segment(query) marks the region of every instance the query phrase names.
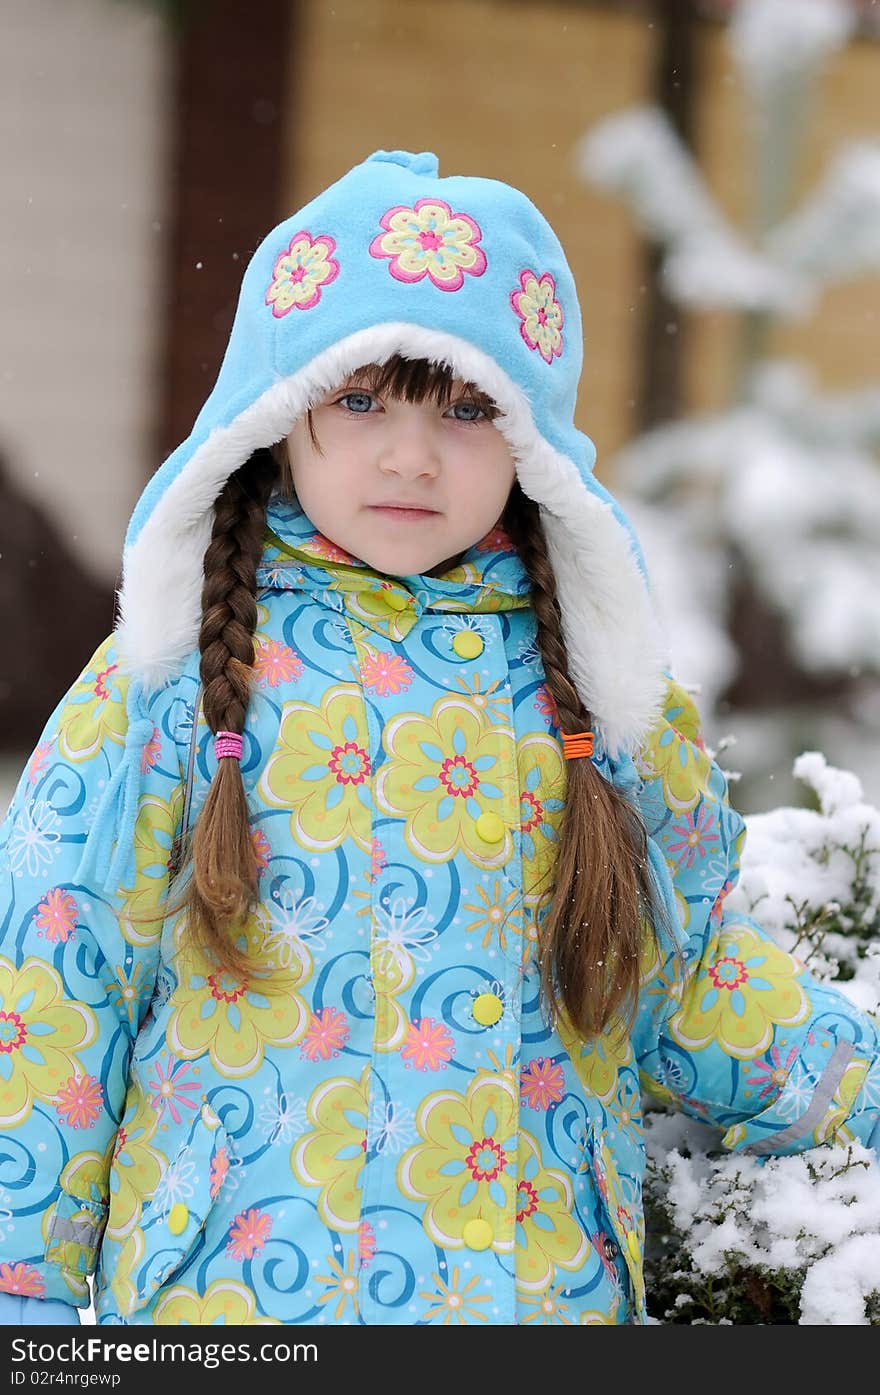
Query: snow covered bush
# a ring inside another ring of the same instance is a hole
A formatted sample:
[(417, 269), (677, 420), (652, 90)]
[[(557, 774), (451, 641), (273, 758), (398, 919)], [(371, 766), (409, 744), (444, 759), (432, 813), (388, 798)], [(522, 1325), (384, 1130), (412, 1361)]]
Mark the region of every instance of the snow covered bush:
[[(645, 1118), (648, 1163), (645, 1194), (648, 1237), (646, 1272), (650, 1317), (661, 1323), (711, 1324), (776, 1323), (880, 1325), (880, 1167), (873, 1152), (856, 1143), (820, 1146), (798, 1155), (759, 1160), (723, 1151), (720, 1132), (651, 1100)], [(880, 810), (865, 802), (857, 777), (829, 766), (822, 755), (810, 752), (798, 757), (793, 772), (813, 793), (819, 808), (783, 808), (750, 817), (741, 881), (727, 903), (759, 920), (784, 949), (796, 953), (818, 980), (832, 980), (863, 1012), (880, 1013)], [(787, 1062), (779, 1058), (770, 1089), (781, 1088)]]

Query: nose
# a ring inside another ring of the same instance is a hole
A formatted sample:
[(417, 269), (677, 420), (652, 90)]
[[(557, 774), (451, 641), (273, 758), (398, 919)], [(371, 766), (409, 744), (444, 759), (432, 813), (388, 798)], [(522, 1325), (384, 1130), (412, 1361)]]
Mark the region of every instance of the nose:
[(378, 466), (383, 473), (405, 479), (433, 478), (437, 476), (440, 466), (439, 444), (429, 422), (416, 410), (411, 407), (409, 411), (392, 418), (379, 449)]

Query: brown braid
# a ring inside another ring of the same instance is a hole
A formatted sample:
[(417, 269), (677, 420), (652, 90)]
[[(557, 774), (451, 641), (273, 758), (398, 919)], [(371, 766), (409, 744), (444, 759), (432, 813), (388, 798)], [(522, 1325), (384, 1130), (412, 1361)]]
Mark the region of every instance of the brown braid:
[[(539, 934), (538, 955), (543, 997), (552, 1015), (562, 1011), (585, 1039), (601, 1034), (615, 1021), (626, 1031), (633, 1024), (637, 1003), (643, 915), (653, 902), (648, 870), (645, 829), (637, 812), (600, 773), (591, 759), (583, 757), (566, 762), (567, 789), (553, 891), (545, 896), (551, 902)], [(592, 721), (570, 677), (553, 572), (537, 505), (525, 496), (517, 482), (513, 487), (503, 522), (522, 559), (532, 585), (532, 601), (538, 623), (537, 638), (548, 686), (557, 710), (560, 730), (568, 735), (589, 729)]]
[[(205, 553), (201, 627), (199, 639), (203, 710), (210, 729), (243, 733), (254, 663), (254, 632), (257, 624), (256, 571), (263, 549), (268, 501), (279, 471), (270, 449), (260, 449), (230, 477), (217, 500), (211, 541)], [(256, 861), (240, 764), (235, 758), (220, 760), (193, 832), (191, 846), (192, 877), (188, 880), (183, 902), (192, 939), (229, 971), (241, 976), (251, 966), (235, 939), (256, 901), (258, 880)]]

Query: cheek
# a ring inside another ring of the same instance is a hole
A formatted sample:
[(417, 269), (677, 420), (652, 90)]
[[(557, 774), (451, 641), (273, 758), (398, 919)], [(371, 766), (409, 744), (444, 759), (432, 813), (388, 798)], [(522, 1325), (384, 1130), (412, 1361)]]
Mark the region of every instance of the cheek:
[(495, 512), (496, 517), (501, 513), (506, 503), (516, 477), (515, 465), (509, 451), (505, 448), (503, 452), (495, 452), (490, 459), (486, 461), (483, 473), (485, 483), (483, 495), (487, 509)]
[(340, 465), (335, 453), (327, 453), (323, 448), (320, 454), (313, 448), (309, 440), (300, 444), (299, 449), (291, 457), (291, 470), (294, 487), (298, 495), (303, 499), (307, 496), (313, 498), (334, 492), (329, 482), (340, 475)]
[(513, 454), (507, 441), (497, 427), (493, 427), (491, 445), (487, 447), (487, 461), (494, 477), (500, 487), (509, 489), (516, 476), (516, 469)]
[[(499, 436), (497, 440), (493, 439), (481, 441), (476, 448), (472, 442), (461, 443), (454, 456), (455, 491), (461, 501), (469, 500), (473, 506), (480, 510), (490, 510), (497, 505), (499, 513), (506, 501), (516, 477), (515, 464), (505, 441)], [(447, 462), (453, 457), (447, 456)]]
[(291, 478), (294, 491), (299, 499), (303, 502), (309, 491), (309, 470), (300, 458), (292, 457), (290, 468)]
[(338, 491), (332, 489), (328, 489), (313, 461), (301, 461), (292, 471), (293, 489), (301, 507), (317, 529), (326, 532), (333, 524), (332, 500)]

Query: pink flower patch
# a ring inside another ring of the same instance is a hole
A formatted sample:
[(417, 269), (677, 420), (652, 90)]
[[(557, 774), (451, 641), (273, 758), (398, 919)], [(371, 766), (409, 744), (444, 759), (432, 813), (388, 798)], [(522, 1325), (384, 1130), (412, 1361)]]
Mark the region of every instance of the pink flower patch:
[(525, 1179), (520, 1179), (517, 1188), (517, 1206), (516, 1217), (517, 1223), (521, 1224), (539, 1209), (539, 1196), (533, 1185)]
[(339, 273), (339, 264), (331, 255), (336, 249), (335, 239), (325, 234), (312, 239), (307, 231), (302, 230), (294, 234), (289, 244), (276, 259), (271, 283), (266, 293), (265, 302), (276, 318), (281, 318), (294, 309), (307, 310), (318, 304), (323, 288), (335, 280)]
[(750, 976), (749, 970), (743, 960), (728, 955), (720, 958), (708, 968), (708, 976), (714, 988), (732, 993), (743, 985), (749, 982)]
[(446, 1027), (430, 1018), (423, 1018), (411, 1023), (401, 1050), (401, 1055), (407, 1067), (411, 1065), (422, 1071), (437, 1070), (445, 1067), (453, 1055), (454, 1039)]
[(362, 1221), (358, 1228), (358, 1255), (360, 1267), (365, 1267), (369, 1265), (375, 1256), (376, 1246), (376, 1238), (372, 1225), (367, 1221)]
[(562, 1099), (564, 1092), (564, 1072), (561, 1065), (548, 1058), (537, 1058), (521, 1070), (520, 1083), (521, 1098), (524, 1105), (539, 1111), (545, 1111)]
[(27, 1028), (22, 1018), (13, 1011), (0, 1010), (0, 1055), (10, 1055), (23, 1046), (28, 1036)]
[(188, 1097), (201, 1089), (198, 1080), (188, 1080), (184, 1078), (193, 1065), (189, 1062), (177, 1060), (169, 1054), (165, 1068), (160, 1060), (155, 1063), (153, 1075), (149, 1082), (151, 1088), (150, 1103), (161, 1119), (167, 1110), (175, 1124), (180, 1124), (182, 1116), (180, 1109), (196, 1110), (196, 1101)]
[(465, 274), (480, 276), (486, 271), (487, 261), (484, 251), (478, 245), (483, 234), (477, 222), (465, 213), (454, 213), (448, 204), (438, 199), (424, 198), (410, 206), (394, 206), (379, 219), (383, 232), (374, 237), (369, 247), (370, 254), (377, 259), (388, 258), (390, 274), (397, 280), (406, 283), (414, 283), (428, 277), (435, 286), (444, 291), (457, 291), (463, 286)]
[(521, 829), (523, 833), (530, 833), (536, 828), (540, 827), (544, 821), (544, 808), (540, 801), (528, 791), (522, 790), (520, 798), (521, 822)]
[(478, 552), (513, 551), (513, 544), (506, 530), (500, 524), (488, 532), (476, 545)]
[(48, 741), (39, 743), (34, 751), (28, 766), (28, 779), (31, 784), (36, 783), (38, 777), (45, 769), (48, 756), (54, 743), (55, 737)]
[(299, 545), (301, 550), (322, 560), (346, 565), (353, 564), (358, 560), (346, 551), (320, 533), (316, 533)]
[(505, 1172), (507, 1161), (503, 1147), (492, 1137), (484, 1137), (473, 1141), (465, 1158), (465, 1163), (474, 1181), (494, 1181)]
[(696, 858), (704, 859), (709, 851), (717, 851), (708, 845), (718, 842), (719, 833), (711, 831), (714, 823), (714, 816), (706, 806), (700, 805), (697, 810), (684, 816), (684, 821), (673, 826), (673, 834), (678, 837), (678, 842), (669, 844), (669, 852), (678, 854), (679, 865), (691, 868)]
[(140, 766), (141, 774), (144, 774), (156, 764), (161, 753), (161, 746), (160, 733), (157, 727), (154, 727), (150, 738), (142, 750)]
[(782, 1059), (780, 1048), (775, 1046), (769, 1052), (766, 1060), (754, 1062), (754, 1067), (749, 1076), (750, 1084), (761, 1084), (763, 1088), (759, 1091), (759, 1098), (764, 1098), (771, 1094), (778, 1094), (785, 1085), (792, 1067), (799, 1053), (795, 1046), (790, 1049), (786, 1058)]
[(371, 841), (370, 855), (371, 859), (370, 871), (366, 874), (367, 880), (371, 882), (375, 880), (385, 868), (387, 860), (385, 852), (379, 840), (374, 837)]
[(18, 1296), (41, 1298), (45, 1296), (45, 1286), (38, 1270), (24, 1263), (19, 1263), (12, 1265), (3, 1262), (0, 1266), (0, 1291)]
[(733, 888), (734, 884), (732, 880), (728, 879), (724, 883), (715, 900), (712, 906), (710, 914), (710, 924), (714, 927), (720, 925), (723, 917), (724, 901)]
[(345, 1014), (329, 1007), (311, 1015), (308, 1028), (301, 1045), (301, 1055), (312, 1061), (327, 1060), (337, 1055), (349, 1038), (349, 1028)]
[(270, 1236), (273, 1222), (271, 1216), (252, 1208), (237, 1215), (229, 1231), (229, 1238), (226, 1248), (227, 1253), (238, 1261), (253, 1259), (258, 1252), (262, 1250)]
[(479, 777), (473, 765), (462, 755), (455, 755), (444, 760), (439, 771), (439, 779), (450, 796), (468, 798), (474, 795), (480, 786)]
[(254, 852), (256, 868), (259, 874), (266, 870), (269, 864), (269, 859), (271, 851), (271, 846), (267, 837), (263, 830), (258, 828), (251, 831), (251, 839)]
[(520, 320), (520, 333), (524, 342), (530, 350), (537, 350), (546, 363), (552, 363), (553, 358), (561, 356), (563, 349), (563, 339), (562, 332), (564, 317), (561, 305), (556, 298), (556, 287), (554, 277), (547, 271), (539, 277), (527, 268), (520, 273), (520, 287), (510, 294), (510, 304)]
[(112, 695), (111, 690), (108, 686), (107, 681), (111, 675), (117, 670), (118, 665), (114, 664), (104, 670), (100, 671), (96, 674), (93, 690), (97, 698), (103, 702), (109, 700)]
[(381, 697), (398, 694), (407, 690), (412, 683), (413, 671), (411, 667), (401, 656), (388, 652), (375, 652), (367, 655), (361, 665), (361, 676), (365, 688)]
[(56, 887), (49, 890), (38, 904), (33, 921), (50, 941), (66, 943), (74, 933), (78, 914), (78, 909), (74, 896)]
[(274, 688), (283, 683), (298, 680), (302, 675), (304, 668), (303, 661), (294, 650), (278, 641), (270, 640), (258, 643), (257, 650), (253, 667), (256, 680), (259, 684)]
[(210, 1196), (213, 1201), (220, 1191), (229, 1171), (230, 1161), (228, 1151), (225, 1147), (220, 1147), (216, 1152), (211, 1162), (209, 1184)]
[(369, 754), (355, 742), (346, 742), (333, 748), (327, 767), (335, 774), (337, 784), (359, 785), (369, 778), (371, 771)]
[(559, 716), (555, 701), (549, 687), (543, 683), (536, 692), (534, 708), (553, 725), (559, 727)]
[(103, 1092), (100, 1081), (87, 1074), (71, 1076), (58, 1091), (54, 1101), (56, 1112), (73, 1129), (93, 1127), (102, 1110), (103, 1100)]

